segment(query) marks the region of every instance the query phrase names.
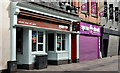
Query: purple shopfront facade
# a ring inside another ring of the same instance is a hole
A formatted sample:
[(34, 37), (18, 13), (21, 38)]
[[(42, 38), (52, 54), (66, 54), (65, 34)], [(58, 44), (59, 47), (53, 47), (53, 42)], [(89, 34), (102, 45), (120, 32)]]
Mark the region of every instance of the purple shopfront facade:
[(100, 56), (100, 41), (101, 31), (101, 27), (96, 25), (88, 24), (90, 23), (80, 22), (80, 29), (79, 44), (79, 59), (80, 61), (84, 61), (98, 59)]

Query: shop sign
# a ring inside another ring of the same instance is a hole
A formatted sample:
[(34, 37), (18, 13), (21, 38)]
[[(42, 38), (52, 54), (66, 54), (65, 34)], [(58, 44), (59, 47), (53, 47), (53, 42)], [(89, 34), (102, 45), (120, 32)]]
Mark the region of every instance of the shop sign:
[(18, 18), (17, 21), (18, 19), (17, 24), (20, 25), (28, 25), (28, 27), (31, 26), (39, 27), (46, 28), (55, 29), (60, 30), (69, 31), (69, 25), (61, 25), (57, 23), (53, 23), (40, 21), (27, 19), (23, 18)]
[(68, 29), (68, 26), (63, 25), (59, 25), (59, 28), (62, 29)]
[(22, 21), (18, 21), (18, 23), (24, 24), (33, 25), (37, 25), (34, 23)]
[(98, 35), (99, 37), (101, 32), (100, 28), (102, 27), (95, 25), (90, 24), (82, 22), (80, 24), (80, 33), (85, 34), (94, 35)]
[(80, 22), (73, 22), (72, 31), (80, 31)]

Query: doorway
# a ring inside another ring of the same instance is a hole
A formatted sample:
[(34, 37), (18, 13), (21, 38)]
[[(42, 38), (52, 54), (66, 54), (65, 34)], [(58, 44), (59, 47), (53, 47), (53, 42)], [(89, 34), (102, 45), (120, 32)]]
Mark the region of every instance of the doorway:
[(22, 55), (23, 51), (23, 28), (18, 28), (17, 26), (16, 31), (16, 49), (17, 53), (21, 53)]
[(76, 62), (77, 60), (77, 45), (76, 34), (72, 34), (71, 37), (71, 62)]
[(107, 57), (108, 51), (108, 46), (109, 40), (107, 39), (103, 39), (103, 43), (102, 47), (103, 46), (102, 51), (103, 53), (102, 52), (102, 57)]
[(48, 51), (54, 51), (54, 33), (48, 33)]

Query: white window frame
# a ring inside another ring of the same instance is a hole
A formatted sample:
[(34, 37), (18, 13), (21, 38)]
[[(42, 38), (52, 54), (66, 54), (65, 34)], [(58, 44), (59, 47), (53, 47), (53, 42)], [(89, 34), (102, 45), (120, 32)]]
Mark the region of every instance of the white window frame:
[[(33, 30), (31, 31), (36, 31), (36, 51), (32, 51), (33, 55), (34, 54), (40, 53), (38, 54), (43, 53), (45, 53), (45, 32), (43, 31)], [(43, 34), (43, 43), (38, 43), (38, 32), (42, 32)], [(38, 46), (39, 44), (44, 46), (43, 47), (43, 49), (42, 47), (43, 51), (38, 51)]]
[[(66, 47), (67, 43), (66, 45), (67, 38), (66, 40), (66, 34), (64, 33), (56, 33), (58, 34), (56, 36), (59, 34), (61, 35), (61, 47), (59, 51), (56, 47), (57, 52), (64, 51), (66, 51)], [(65, 36), (65, 50), (62, 50), (62, 36), (64, 34)], [(55, 38), (57, 39), (57, 37)], [(57, 44), (57, 40), (56, 41)], [(57, 45), (56, 46), (57, 48)]]

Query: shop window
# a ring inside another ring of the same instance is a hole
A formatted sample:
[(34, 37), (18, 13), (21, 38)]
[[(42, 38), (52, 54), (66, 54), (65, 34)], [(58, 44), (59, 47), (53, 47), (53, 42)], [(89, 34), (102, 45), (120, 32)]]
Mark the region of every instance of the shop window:
[(36, 51), (36, 36), (37, 38), (36, 34), (37, 35), (36, 31), (32, 31), (32, 51)]
[(57, 51), (64, 51), (65, 49), (65, 34), (57, 34)]
[(36, 31), (32, 31), (32, 51), (43, 51), (43, 32)]
[(63, 34), (62, 37), (62, 50), (65, 50), (65, 34)]
[(43, 43), (43, 32), (38, 32), (38, 43)]
[(38, 45), (38, 51), (43, 51), (43, 45), (39, 44)]

